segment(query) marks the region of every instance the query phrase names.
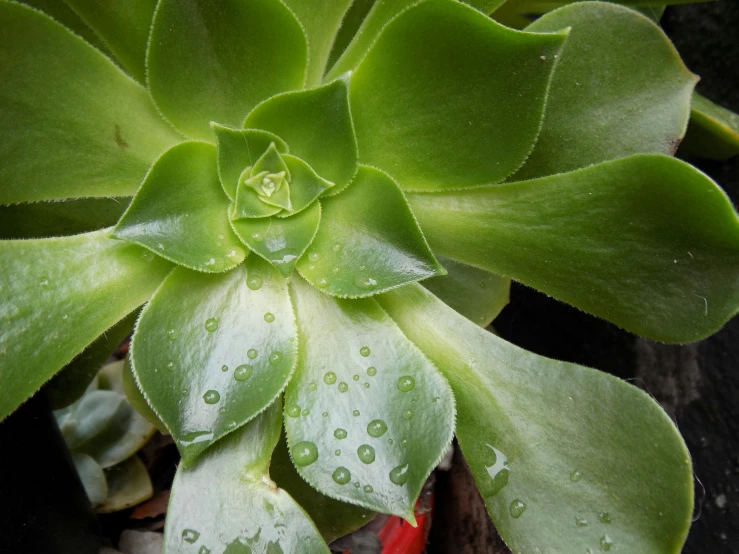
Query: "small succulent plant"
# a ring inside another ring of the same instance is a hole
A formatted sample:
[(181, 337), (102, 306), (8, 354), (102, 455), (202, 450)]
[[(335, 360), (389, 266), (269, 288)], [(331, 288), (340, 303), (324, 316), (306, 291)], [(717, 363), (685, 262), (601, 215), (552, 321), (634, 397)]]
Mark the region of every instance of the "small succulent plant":
[[(703, 173), (671, 157), (686, 131), (696, 79), (655, 22), (629, 7), (595, 1), (571, 4), (545, 14), (521, 32), (489, 18), (501, 0), (375, 0), (164, 0), (27, 2), (41, 9), (0, 0), (0, 204), (6, 204), (0, 253), (0, 418), (8, 414), (110, 328), (142, 306), (131, 343), (131, 369), (144, 403), (172, 435), (182, 455), (167, 515), (165, 553), (328, 552), (324, 541), (361, 524), (373, 510), (413, 519), (413, 505), (427, 477), (455, 434), (496, 527), (514, 552), (678, 553), (687, 534), (694, 502), (690, 456), (674, 424), (656, 402), (635, 387), (592, 369), (542, 358), (508, 343), (484, 329), (504, 306), (513, 279), (650, 339), (678, 343), (698, 340), (716, 331), (739, 310), (739, 218), (723, 191)], [(273, 483), (287, 452), (305, 485), (293, 480), (294, 498)]]

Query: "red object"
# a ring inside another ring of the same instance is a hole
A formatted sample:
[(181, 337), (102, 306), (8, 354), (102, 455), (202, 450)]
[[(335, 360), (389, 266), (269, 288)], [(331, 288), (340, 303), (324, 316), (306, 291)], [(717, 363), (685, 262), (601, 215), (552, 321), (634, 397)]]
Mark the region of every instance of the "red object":
[(391, 516), (387, 521), (378, 534), (383, 546), (382, 554), (422, 554), (425, 548), (431, 524), (431, 517), (433, 510), (433, 495), (428, 500), (427, 509), (420, 513), (419, 508), (419, 503), (417, 503), (415, 513), (417, 524), (415, 528), (398, 516)]

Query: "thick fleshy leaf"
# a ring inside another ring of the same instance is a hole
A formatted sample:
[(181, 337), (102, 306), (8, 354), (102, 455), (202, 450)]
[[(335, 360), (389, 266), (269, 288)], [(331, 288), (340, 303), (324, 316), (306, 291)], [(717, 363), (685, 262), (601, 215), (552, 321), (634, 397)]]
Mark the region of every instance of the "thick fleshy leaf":
[(271, 407), (247, 425), (220, 441), (205, 453), (191, 466), (180, 465), (176, 474), (166, 520), (164, 554), (191, 554), (197, 552), (219, 554), (255, 553), (330, 554), (327, 547), (307, 515), (293, 499), (270, 480), (268, 472), (271, 454), (279, 438), (281, 425), (279, 402), (275, 402)]
[(378, 299), (409, 338), (441, 369), (450, 382), (458, 402), (456, 435), (498, 531), (514, 552), (591, 552), (610, 551), (657, 554), (678, 553), (687, 534), (693, 510), (693, 477), (689, 454), (675, 426), (657, 403), (641, 390), (611, 376), (589, 368), (543, 358), (508, 343), (464, 319), (420, 287), (413, 285), (383, 295)]
[(150, 93), (158, 108), (177, 129), (190, 137), (205, 140), (214, 140), (208, 122), (213, 121), (232, 126), (239, 126), (248, 112), (261, 101), (281, 91), (301, 88), (304, 83), (307, 59), (306, 39), (299, 23), (283, 3), (276, 0), (225, 0), (214, 3), (207, 0), (160, 0), (153, 21), (147, 55), (147, 76)]
[(297, 472), (290, 457), (286, 440), (283, 433), (270, 459), (270, 475), (280, 489), (284, 489), (307, 513), (325, 541), (328, 543), (353, 531), (365, 525), (375, 516), (375, 512), (350, 504), (333, 499), (320, 493), (306, 482)]
[(289, 144), (290, 153), (303, 159), (322, 177), (335, 183), (337, 187), (333, 192), (341, 190), (350, 182), (357, 168), (357, 153), (356, 142), (348, 100), (348, 83), (341, 78), (316, 89), (286, 93), (269, 99), (256, 107), (247, 117), (243, 127), (262, 129), (278, 135)]
[(68, 409), (54, 413), (68, 448), (75, 451), (104, 431), (122, 410), (122, 407), (125, 403), (125, 398), (113, 391), (99, 390), (94, 386), (80, 400)]
[(434, 367), (394, 324), (373, 299), (351, 300), (336, 299), (320, 293), (300, 279), (294, 279), (292, 283), (301, 340), (297, 370), (285, 393), (285, 426), (292, 459), (302, 477), (322, 494), (371, 509), (399, 515), (414, 523), (413, 506), (424, 482), (443, 454), (451, 439), (454, 425), (454, 399), (447, 383)]
[(221, 188), (216, 171), (216, 148), (208, 144), (197, 142), (185, 142), (174, 147), (163, 154), (155, 163), (147, 175), (141, 187), (113, 232), (113, 236), (136, 243), (177, 264), (203, 272), (216, 273), (233, 268), (244, 260), (246, 251), (233, 233), (228, 222), (229, 200)]
[(115, 225), (128, 206), (131, 198), (124, 197), (120, 198), (89, 198), (50, 202), (38, 202), (0, 206), (0, 239), (37, 238), (74, 235), (91, 232)]
[(189, 463), (211, 444), (262, 412), (284, 388), (294, 368), (296, 356), (296, 327), (286, 283), (276, 270), (256, 256), (251, 256), (246, 263), (225, 274), (206, 275), (179, 268), (172, 273), (142, 312), (132, 344), (132, 366), (138, 383), (149, 403), (173, 436), (185, 462)]
[(407, 201), (395, 182), (381, 171), (361, 165), (351, 185), (343, 194), (322, 201), (322, 221), (308, 255), (298, 262), (298, 269), (307, 280), (324, 291), (335, 296), (356, 298), (371, 295), (409, 282), (444, 273), (444, 269), (434, 258), (408, 206)]
[(0, 241), (0, 338), (0, 379), (4, 391), (0, 398), (0, 421), (95, 339), (148, 299), (170, 270), (171, 265), (138, 247), (109, 239), (104, 231), (71, 237), (17, 241)]
[(66, 1), (52, 0), (21, 0), (19, 3), (31, 6), (45, 13), (84, 39), (90, 44), (107, 55), (109, 54), (107, 47), (97, 34), (71, 9)]
[(180, 140), (156, 112), (144, 88), (133, 81), (97, 50), (45, 15), (19, 4), (2, 1), (0, 5), (0, 28), (4, 29), (0, 47), (0, 104), (3, 116), (0, 120), (0, 183), (0, 204), (88, 196), (129, 196), (137, 189), (151, 162), (165, 149)]
[(569, 171), (608, 160), (640, 153), (674, 153), (685, 131), (690, 111), (690, 99), (697, 78), (685, 67), (673, 45), (658, 26), (633, 10), (610, 3), (592, 1), (572, 5), (547, 14), (528, 27), (528, 31), (549, 32), (571, 26), (570, 35), (562, 51), (551, 84), (541, 133), (533, 151), (523, 167), (513, 176), (513, 180), (524, 180)]
[(725, 193), (706, 176), (685, 163), (666, 156), (638, 155), (596, 165), (577, 171), (524, 182), (484, 187), (461, 192), (409, 195), (410, 204), (435, 252), (453, 259), (505, 275), (645, 337), (666, 342), (693, 342), (714, 333), (739, 310), (739, 219)]
[(241, 174), (248, 167), (253, 166), (257, 159), (274, 143), (278, 152), (284, 155), (289, 149), (282, 139), (271, 133), (253, 129), (237, 129), (212, 123), (211, 127), (217, 139), (218, 173), (223, 189), (231, 200), (235, 200), (237, 188)]
[(64, 0), (79, 16), (101, 38), (123, 67), (140, 83), (145, 83), (145, 60), (149, 31), (157, 0), (127, 0), (123, 2), (112, 2), (105, 0)]
[(290, 196), (291, 206), (287, 213), (281, 213), (279, 217), (282, 217), (299, 212), (309, 206), (315, 201), (326, 191), (334, 186), (334, 183), (320, 177), (311, 166), (299, 158), (286, 153), (283, 158), (290, 172), (291, 177), (290, 186)]
[(137, 413), (143, 417), (153, 425), (163, 434), (169, 434), (169, 431), (153, 410), (139, 388), (132, 371), (130, 361), (130, 356), (126, 356), (122, 377), (122, 382), (124, 393), (130, 403)]
[[(262, 202), (286, 210), (290, 210), (290, 190), (289, 183), (291, 176), (288, 168), (277, 149), (275, 144), (271, 144), (250, 170), (244, 172), (244, 178), (239, 184), (237, 190), (237, 201), (236, 210), (239, 211), (239, 202), (241, 195), (241, 190), (248, 187), (255, 191)], [(246, 178), (247, 173), (251, 176)]]
[[(331, 69), (327, 77), (331, 78), (355, 68), (376, 40), (381, 31), (395, 17), (405, 10), (418, 2), (418, 0), (376, 0), (371, 3), (371, 8), (367, 14), (362, 16), (361, 25), (352, 40), (336, 63)], [(490, 13), (505, 0), (465, 0), (466, 3), (486, 14)]]
[(325, 70), (331, 48), (338, 31), (342, 24), (344, 16), (354, 0), (334, 0), (327, 2), (316, 2), (312, 0), (283, 0), (284, 4), (291, 10), (301, 24), (306, 35), (308, 46), (308, 63), (306, 79), (306, 86), (314, 86), (321, 83)]
[(78, 475), (83, 485), (86, 494), (93, 506), (103, 503), (107, 497), (108, 493), (108, 488), (106, 478), (102, 468), (97, 463), (94, 459), (86, 454), (76, 452), (72, 452), (71, 457)]
[(108, 487), (108, 495), (105, 501), (95, 509), (99, 513), (109, 513), (126, 509), (148, 500), (153, 495), (153, 487), (146, 468), (137, 456), (133, 456), (125, 461), (105, 471)]
[(45, 387), (44, 391), (52, 409), (57, 410), (68, 406), (80, 398), (88, 386), (98, 374), (101, 367), (119, 345), (132, 331), (138, 312), (134, 311), (105, 332), (99, 337), (50, 380)]
[(354, 0), (345, 14), (340, 27), (333, 42), (327, 64), (327, 72), (333, 67), (357, 34), (358, 30), (364, 21), (374, 4), (376, 0)]
[(681, 144), (681, 152), (685, 152), (702, 157), (721, 160), (730, 158), (739, 154), (739, 115), (716, 104), (694, 92), (693, 98), (690, 123), (684, 140)]
[(254, 252), (275, 266), (286, 279), (291, 275), (298, 260), (303, 254), (313, 240), (319, 227), (321, 216), (321, 209), (320, 204), (316, 202), (309, 208), (295, 215), (285, 218), (276, 217), (252, 219), (242, 219), (232, 222), (233, 229), (242, 242)]
[(447, 271), (447, 275), (435, 277), (425, 280), (422, 284), (436, 296), (461, 314), (482, 327), (488, 326), (509, 302), (510, 279), (450, 259), (440, 258), (440, 262)]
[(523, 33), (506, 28), (473, 9), (449, 0), (429, 0), (409, 9), (389, 24), (351, 76), (350, 99), (361, 163), (377, 167), (391, 174), (404, 190), (434, 190), (472, 186), (500, 181), (520, 167), (532, 149), (540, 128), (548, 87), (558, 54), (567, 35), (567, 30), (550, 34)]

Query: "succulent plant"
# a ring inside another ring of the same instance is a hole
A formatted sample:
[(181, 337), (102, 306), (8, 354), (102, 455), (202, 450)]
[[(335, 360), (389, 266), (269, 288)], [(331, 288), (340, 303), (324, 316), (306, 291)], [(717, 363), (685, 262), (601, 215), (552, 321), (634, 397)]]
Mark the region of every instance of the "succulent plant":
[[(528, 353), (484, 329), (506, 303), (513, 279), (645, 337), (666, 342), (693, 342), (716, 331), (739, 310), (739, 218), (723, 191), (707, 176), (672, 156), (686, 130), (695, 80), (656, 23), (631, 8), (597, 1), (571, 4), (546, 14), (520, 32), (488, 18), (501, 0), (378, 0), (374, 2), (286, 0), (165, 0), (30, 2), (44, 11), (4, 0), (0, 2), (0, 204), (8, 205), (0, 249), (0, 417), (4, 417), (110, 328), (143, 305), (131, 345), (132, 372), (145, 406), (171, 433), (182, 455), (168, 511), (165, 552), (328, 552), (324, 541), (361, 524), (372, 510), (413, 519), (413, 505), (427, 477), (455, 434), (496, 527), (514, 552), (679, 552), (690, 524), (693, 496), (691, 458), (674, 424), (656, 402), (636, 387), (598, 371)], [(271, 480), (269, 464), (284, 427), (290, 458), (305, 483), (293, 485), (295, 500)]]

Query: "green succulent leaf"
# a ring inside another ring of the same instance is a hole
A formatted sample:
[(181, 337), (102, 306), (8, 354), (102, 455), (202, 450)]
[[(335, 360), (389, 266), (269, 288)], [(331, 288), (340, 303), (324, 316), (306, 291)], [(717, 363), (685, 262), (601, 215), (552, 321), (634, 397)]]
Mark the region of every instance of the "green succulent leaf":
[(444, 269), (433, 256), (403, 194), (393, 180), (384, 173), (373, 168), (360, 166), (350, 187), (342, 194), (322, 200), (322, 221), (308, 254), (298, 261), (298, 269), (311, 284), (332, 295), (353, 298), (368, 296), (409, 282), (444, 273)]
[(296, 356), (296, 326), (286, 283), (278, 271), (256, 256), (251, 256), (246, 263), (227, 273), (215, 275), (200, 274), (180, 267), (173, 271), (142, 312), (132, 343), (132, 367), (138, 383), (150, 405), (172, 434), (185, 462), (189, 463), (211, 444), (251, 419), (265, 409), (284, 388), (294, 368)]
[(511, 279), (449, 259), (439, 258), (440, 263), (447, 269), (447, 275), (434, 277), (424, 280), (422, 284), (436, 296), (459, 313), (463, 315), (481, 327), (487, 327), (509, 302), (510, 285)]
[(321, 83), (332, 46), (339, 29), (343, 24), (344, 16), (354, 0), (334, 0), (326, 2), (316, 2), (312, 0), (281, 0), (291, 10), (301, 24), (306, 35), (308, 46), (308, 63), (306, 81), (306, 86), (314, 86)]
[(340, 27), (333, 42), (327, 64), (327, 69), (331, 69), (339, 58), (345, 51), (357, 33), (376, 1), (377, 0), (353, 0), (350, 7), (345, 14)]
[(143, 417), (153, 425), (163, 434), (169, 434), (169, 431), (153, 410), (139, 388), (132, 370), (130, 362), (130, 356), (126, 356), (122, 376), (122, 381), (123, 391), (129, 402), (139, 415)]
[(82, 483), (87, 496), (93, 506), (98, 505), (104, 502), (108, 495), (108, 486), (104, 471), (93, 458), (86, 454), (72, 451), (71, 455), (76, 471)]
[(71, 237), (15, 241), (0, 241), (0, 296), (4, 299), (0, 306), (0, 377), (4, 391), (0, 398), (0, 421), (6, 416), (94, 340), (148, 299), (170, 270), (171, 265), (137, 246), (110, 240), (105, 231)]
[(336, 299), (320, 293), (300, 279), (294, 279), (292, 283), (301, 340), (297, 370), (285, 393), (285, 426), (292, 459), (302, 477), (320, 492), (330, 497), (375, 510), (398, 515), (414, 523), (413, 506), (423, 484), (451, 441), (454, 424), (454, 399), (446, 382), (435, 368), (392, 322), (373, 299), (353, 300)]
[(152, 161), (165, 149), (180, 140), (157, 114), (144, 89), (128, 77), (100, 52), (45, 15), (20, 4), (0, 1), (0, 27), (4, 31), (0, 46), (0, 100), (3, 106), (3, 116), (0, 120), (0, 183), (0, 204), (90, 196), (128, 196), (136, 190)]
[(284, 490), (278, 489), (269, 477), (270, 456), (279, 438), (281, 425), (279, 402), (275, 402), (262, 414), (212, 447), (191, 466), (180, 465), (175, 478), (165, 526), (165, 554), (189, 554), (195, 552), (247, 553), (251, 552), (305, 554), (330, 553), (315, 527), (302, 509)]
[(236, 199), (236, 193), (240, 178), (245, 168), (253, 166), (257, 159), (274, 143), (277, 150), (280, 154), (286, 153), (288, 148), (284, 141), (275, 135), (264, 131), (252, 129), (237, 129), (211, 123), (211, 127), (217, 139), (218, 173), (223, 189), (232, 201)]
[(348, 84), (344, 79), (338, 79), (321, 87), (309, 90), (289, 92), (271, 98), (259, 105), (245, 118), (244, 127), (261, 129), (274, 133), (287, 142), (291, 154), (305, 160), (322, 177), (338, 185), (331, 193), (341, 191), (348, 185), (357, 169), (357, 150), (351, 114), (349, 109)]
[(272, 455), (270, 462), (270, 475), (280, 489), (284, 489), (306, 512), (327, 544), (365, 525), (375, 516), (375, 512), (350, 504), (333, 499), (320, 493), (306, 482), (298, 473), (290, 458), (286, 440), (283, 433)]
[(155, 103), (164, 116), (180, 131), (191, 138), (213, 141), (209, 121), (215, 121), (232, 126), (239, 126), (248, 112), (261, 101), (282, 91), (300, 88), (304, 84), (307, 59), (306, 39), (300, 25), (288, 8), (279, 0), (224, 0), (216, 3), (206, 0), (159, 0), (151, 29), (147, 60), (149, 90)]
[(297, 262), (313, 240), (319, 227), (321, 216), (321, 205), (317, 202), (306, 209), (295, 215), (284, 218), (278, 217), (251, 219), (242, 219), (232, 222), (233, 229), (238, 237), (254, 252), (272, 264), (286, 278), (291, 275)]
[(301, 211), (309, 206), (330, 188), (334, 187), (334, 183), (320, 177), (311, 166), (299, 158), (286, 153), (283, 157), (291, 176), (290, 189), (291, 208), (287, 213), (280, 214), (281, 218)]
[(137, 456), (133, 456), (125, 461), (104, 471), (108, 485), (108, 495), (105, 501), (96, 508), (97, 513), (109, 513), (126, 509), (136, 505), (150, 498), (153, 493), (152, 483), (145, 466)]
[(716, 331), (739, 310), (739, 219), (725, 193), (710, 179), (684, 162), (662, 155), (637, 155), (571, 172), (518, 183), (490, 186), (458, 192), (409, 195), (410, 204), (435, 252), (453, 259), (505, 275), (643, 336), (666, 342), (689, 342), (701, 339)]
[(521, 166), (533, 147), (540, 128), (548, 87), (558, 54), (567, 36), (567, 31), (549, 34), (524, 33), (507, 29), (476, 10), (449, 0), (428, 0), (408, 9), (387, 26), (351, 76), (350, 98), (361, 162), (381, 169), (392, 175), (404, 190), (440, 190), (486, 184), (502, 180)]
[(721, 160), (730, 158), (739, 154), (739, 115), (712, 102), (699, 94), (694, 93), (692, 103), (690, 124), (684, 140), (681, 144), (681, 151), (702, 157)]
[(216, 148), (208, 144), (197, 142), (184, 142), (165, 152), (153, 165), (132, 202), (113, 232), (114, 237), (136, 243), (175, 263), (202, 272), (217, 273), (233, 268), (244, 260), (246, 250), (230, 228), (228, 221), (229, 200), (221, 188), (216, 171)]
[(571, 5), (545, 15), (526, 29), (533, 32), (550, 32), (568, 26), (572, 28), (552, 79), (543, 125), (537, 144), (523, 167), (512, 178), (516, 180), (524, 180), (573, 170), (604, 161), (640, 153), (674, 153), (685, 131), (690, 111), (690, 99), (697, 78), (685, 67), (673, 45), (657, 25), (633, 10), (610, 3), (591, 1)]
[[(274, 144), (271, 144), (261, 157), (257, 160), (252, 168), (244, 171), (244, 177), (239, 183), (237, 190), (237, 199), (236, 210), (239, 211), (239, 201), (242, 196), (242, 190), (247, 187), (253, 190), (258, 196), (259, 200), (269, 205), (290, 211), (290, 189), (289, 184), (291, 177), (288, 167)], [(251, 177), (246, 178), (247, 172)]]
[(659, 405), (644, 392), (607, 374), (573, 364), (546, 359), (516, 347), (464, 319), (420, 287), (412, 285), (383, 295), (378, 299), (407, 336), (437, 365), (449, 380), (458, 402), (457, 437), (498, 531), (514, 552), (591, 552), (612, 550), (637, 553), (665, 554), (679, 552), (690, 524), (693, 506), (693, 482), (690, 456), (675, 426)]
[(120, 63), (122, 67), (140, 83), (145, 83), (146, 70), (145, 65), (146, 52), (149, 35), (149, 31), (157, 0), (128, 0), (124, 2), (112, 2), (105, 0), (64, 0), (89, 26), (104, 42)]
[(128, 206), (131, 198), (123, 197), (121, 198), (88, 198), (49, 202), (37, 202), (0, 206), (0, 239), (43, 238), (54, 236), (73, 235), (91, 232), (115, 225)]
[(57, 410), (69, 406), (81, 397), (89, 385), (96, 377), (101, 367), (113, 352), (132, 330), (138, 313), (134, 311), (105, 332), (87, 347), (48, 382), (44, 389), (51, 408)]
[(113, 391), (103, 390), (98, 390), (94, 387), (76, 403), (68, 409), (56, 414), (57, 422), (67, 445), (72, 450), (78, 451), (89, 441), (93, 439), (105, 430), (123, 409), (125, 398)]

